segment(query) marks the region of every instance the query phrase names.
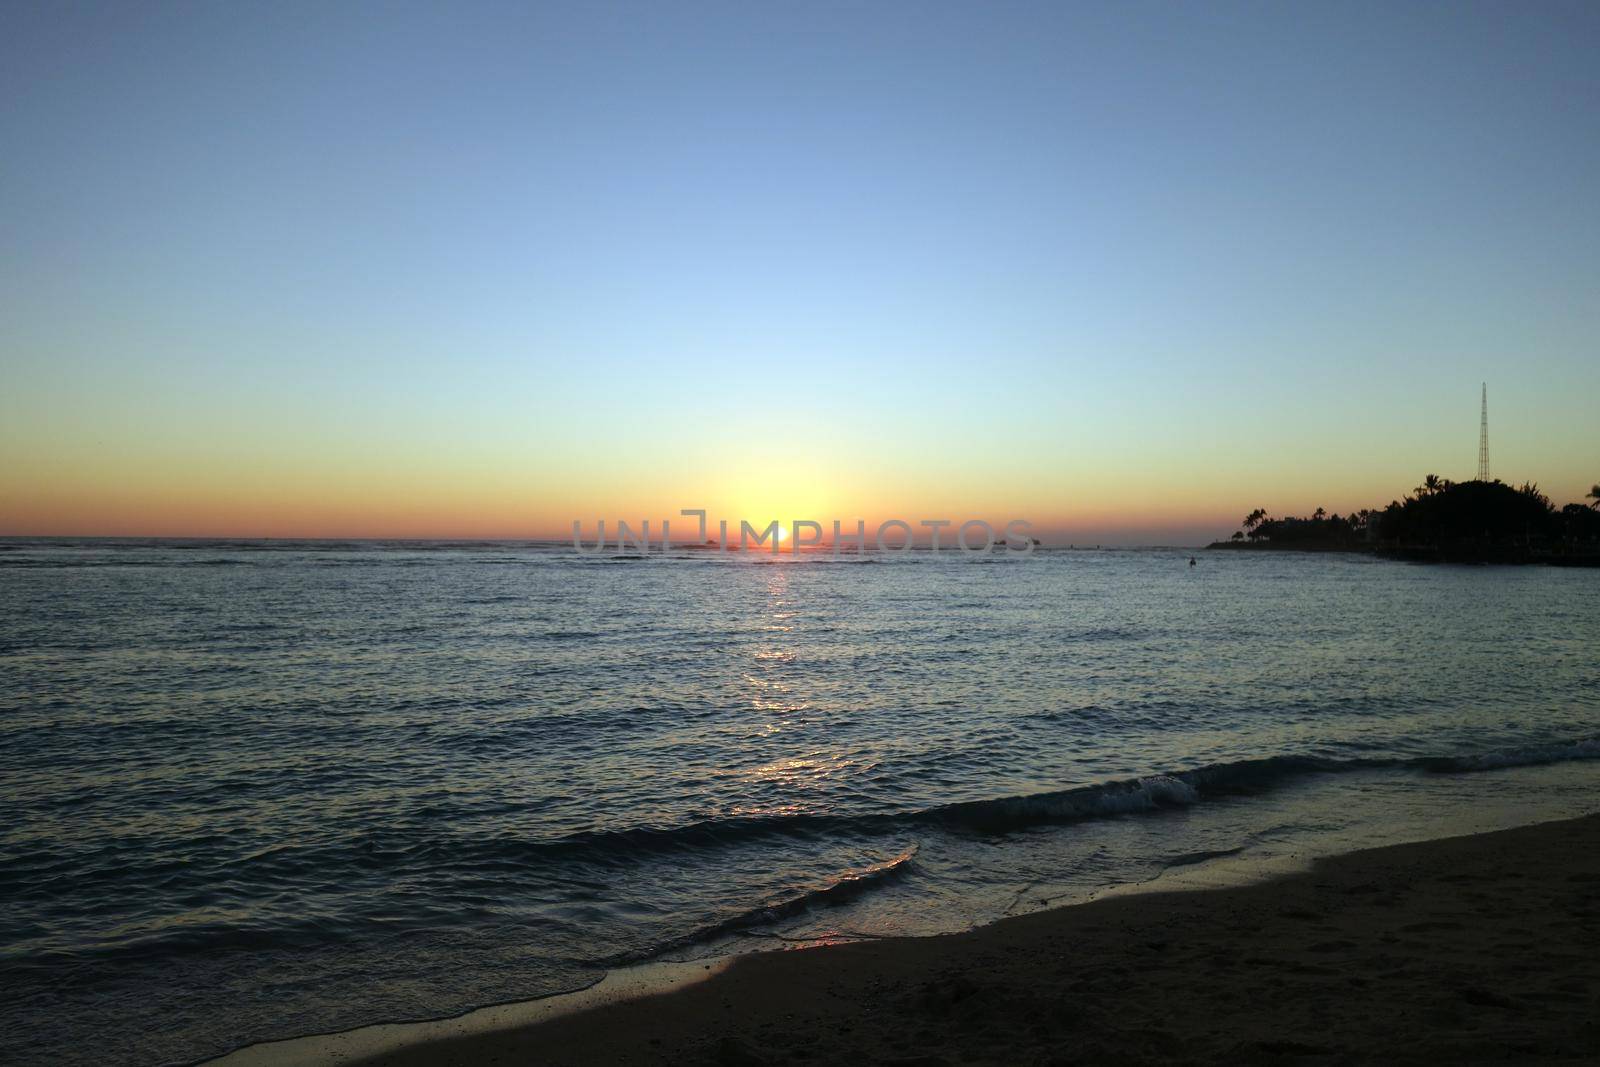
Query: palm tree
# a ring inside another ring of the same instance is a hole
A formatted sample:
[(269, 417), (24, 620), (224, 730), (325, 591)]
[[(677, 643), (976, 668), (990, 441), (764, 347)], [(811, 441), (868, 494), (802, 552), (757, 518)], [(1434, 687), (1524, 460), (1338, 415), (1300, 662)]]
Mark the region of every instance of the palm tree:
[(1326, 510), (1322, 507), (1318, 507), (1313, 514), (1313, 520), (1320, 521), (1326, 518), (1327, 514)]
[(1266, 512), (1262, 508), (1257, 508), (1244, 518), (1243, 526), (1248, 530), (1252, 530), (1266, 518)]
[(1435, 474), (1427, 474), (1423, 484), (1414, 490), (1419, 497), (1433, 495), (1442, 491), (1450, 484)]
[(1589, 506), (1600, 511), (1600, 483), (1596, 483), (1588, 492), (1587, 497), (1593, 501)]

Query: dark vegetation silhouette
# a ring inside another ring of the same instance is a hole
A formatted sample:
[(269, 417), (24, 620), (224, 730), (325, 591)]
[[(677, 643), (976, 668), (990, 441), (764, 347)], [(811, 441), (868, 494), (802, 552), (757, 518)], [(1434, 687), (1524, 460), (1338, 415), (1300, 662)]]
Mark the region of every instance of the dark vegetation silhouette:
[(1365, 509), (1344, 517), (1318, 508), (1310, 518), (1271, 518), (1262, 507), (1251, 511), (1229, 541), (1214, 543), (1213, 548), (1267, 548), (1318, 551), (1368, 551), (1407, 559), (1472, 562), (1539, 562), (1600, 566), (1600, 483), (1587, 494), (1590, 504), (1572, 503), (1558, 510), (1533, 482), (1515, 488), (1498, 480), (1453, 482), (1430, 473), (1409, 495), (1379, 510)]

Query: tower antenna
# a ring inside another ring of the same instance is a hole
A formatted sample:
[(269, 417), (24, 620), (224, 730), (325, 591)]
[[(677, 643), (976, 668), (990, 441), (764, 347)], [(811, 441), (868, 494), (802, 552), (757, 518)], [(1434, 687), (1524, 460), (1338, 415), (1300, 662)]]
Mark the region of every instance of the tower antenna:
[(1482, 393), (1480, 423), (1480, 439), (1477, 480), (1481, 482), (1486, 482), (1490, 480), (1487, 412), (1487, 400), (1486, 383), (1482, 384)]

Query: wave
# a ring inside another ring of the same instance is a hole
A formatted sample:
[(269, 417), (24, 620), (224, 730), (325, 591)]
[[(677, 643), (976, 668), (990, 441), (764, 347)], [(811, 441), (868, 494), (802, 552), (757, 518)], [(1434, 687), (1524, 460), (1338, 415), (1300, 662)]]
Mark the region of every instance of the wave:
[[(1315, 776), (1336, 775), (1366, 769), (1455, 774), (1600, 758), (1600, 736), (1484, 752), (1407, 758), (1342, 758), (1296, 755), (1234, 761), (1025, 795), (958, 801), (905, 810), (846, 813), (792, 812), (707, 818), (690, 823), (583, 830), (556, 837), (484, 838), (432, 833), (416, 824), (377, 828), (355, 837), (291, 845), (246, 855), (217, 855), (173, 873), (175, 887), (215, 888), (238, 879), (242, 884), (295, 886), (312, 872), (338, 870), (354, 878), (391, 875), (397, 870), (474, 871), (488, 878), (558, 861), (575, 863), (599, 877), (633, 869), (653, 857), (698, 852), (718, 852), (788, 840), (801, 845), (840, 840), (915, 840), (919, 831), (998, 836), (1031, 828), (1179, 809), (1217, 799), (1263, 794)], [(19, 856), (0, 875), (0, 884), (19, 885), (58, 858), (49, 848), (37, 855)], [(79, 877), (116, 876), (111, 866), (100, 872), (79, 870)], [(446, 814), (423, 811), (428, 822)]]
[(839, 815), (804, 813), (710, 819), (676, 826), (581, 832), (546, 843), (542, 847), (595, 853), (614, 850), (621, 855), (733, 844), (745, 839), (776, 835), (821, 836), (836, 832), (877, 832), (932, 827), (955, 831), (1000, 834), (1041, 825), (1061, 824), (1190, 806), (1206, 799), (1258, 795), (1308, 777), (1377, 769), (1439, 773), (1463, 773), (1600, 758), (1600, 738), (1586, 738), (1497, 751), (1444, 756), (1351, 758), (1293, 755), (1240, 760), (1071, 788), (1007, 797), (964, 801), (905, 811)]
[[(831, 877), (826, 882), (721, 918), (649, 949), (648, 956), (760, 928), (817, 907), (838, 905), (907, 874), (928, 832), (1000, 836), (1038, 826), (1060, 825), (1180, 809), (1216, 799), (1262, 794), (1309, 778), (1368, 769), (1420, 774), (1457, 774), (1600, 758), (1600, 736), (1487, 751), (1438, 756), (1352, 759), (1299, 755), (1232, 761), (1054, 791), (939, 804), (911, 810), (849, 814), (791, 813), (708, 819), (685, 825), (583, 831), (555, 838), (505, 838), (435, 834), (416, 826), (374, 829), (357, 837), (284, 845), (247, 854), (217, 854), (144, 874), (158, 894), (196, 894), (221, 907), (265, 889), (297, 892), (318, 879), (377, 893), (403, 875), (444, 876), (479, 889), (442, 903), (442, 914), (424, 908), (415, 918), (424, 928), (448, 923), (450, 913), (488, 904), (502, 886), (526, 880), (529, 870), (564, 871), (563, 877), (594, 884), (631, 873), (652, 857), (680, 864), (692, 853), (724, 852), (715, 862), (743, 865), (753, 860), (737, 850), (754, 847), (756, 863), (768, 860), (767, 849), (843, 844), (876, 850), (890, 841), (906, 846), (892, 859)], [(97, 957), (143, 952), (188, 953), (224, 946), (258, 947), (363, 936), (375, 929), (396, 930), (387, 914), (366, 915), (359, 911), (308, 918), (303, 924), (272, 914), (255, 925), (212, 924), (129, 934), (96, 942), (90, 951)], [(8, 893), (50, 885), (69, 872), (77, 883), (118, 881), (126, 871), (125, 857), (109, 856), (89, 868), (45, 844), (15, 853), (0, 878)], [(1168, 866), (1201, 862), (1214, 852), (1168, 857)]]
[(1380, 761), (1341, 761), (1308, 757), (1277, 757), (1236, 762), (1020, 796), (956, 802), (908, 811), (841, 815), (802, 813), (710, 819), (675, 826), (580, 832), (544, 844), (545, 848), (631, 856), (680, 849), (734, 844), (747, 839), (772, 836), (823, 836), (833, 833), (873, 833), (929, 827), (965, 832), (993, 833), (1192, 805), (1207, 796), (1246, 795), (1268, 789), (1287, 778), (1377, 765)]
[(1600, 738), (1586, 738), (1482, 753), (1408, 758), (1345, 758), (1293, 755), (1235, 761), (1060, 791), (948, 805), (911, 814), (911, 820), (958, 825), (991, 832), (1191, 805), (1209, 797), (1246, 796), (1266, 792), (1297, 779), (1371, 769), (1419, 770), (1435, 773), (1463, 773), (1600, 758)]
[(823, 886), (803, 890), (790, 897), (758, 906), (691, 931), (664, 944), (654, 946), (644, 952), (630, 952), (596, 962), (600, 966), (614, 966), (660, 955), (692, 946), (702, 945), (800, 915), (819, 907), (836, 907), (854, 900), (869, 891), (884, 886), (906, 874), (911, 868), (918, 847), (914, 843), (891, 860), (846, 872)]
[(1466, 755), (1424, 758), (1415, 762), (1424, 769), (1435, 772), (1456, 773), (1490, 770), (1522, 766), (1533, 766), (1600, 758), (1600, 738), (1587, 738), (1576, 740), (1536, 745), (1520, 748)]
[[(834, 826), (861, 830), (928, 825), (988, 833), (1003, 833), (1043, 824), (1057, 824), (1189, 806), (1208, 798), (1255, 795), (1308, 776), (1346, 773), (1364, 769), (1460, 773), (1600, 758), (1600, 737), (1489, 752), (1412, 758), (1337, 758), (1314, 756), (1285, 756), (1235, 761), (1058, 791), (952, 804), (892, 815), (875, 814), (851, 818), (800, 815), (701, 823), (680, 830), (626, 831), (614, 836), (627, 838), (632, 846), (647, 840), (657, 846), (724, 841), (747, 834), (782, 832), (814, 833)], [(849, 872), (821, 887), (802, 891), (791, 897), (762, 905), (699, 928), (643, 954), (632, 953), (597, 962), (609, 967), (709, 943), (740, 933), (753, 935), (777, 922), (816, 908), (844, 904), (909, 872), (919, 847), (915, 842), (890, 861)], [(1164, 860), (1165, 867), (1188, 866), (1240, 853), (1244, 846), (1171, 855)], [(584, 835), (595, 844), (597, 835)]]

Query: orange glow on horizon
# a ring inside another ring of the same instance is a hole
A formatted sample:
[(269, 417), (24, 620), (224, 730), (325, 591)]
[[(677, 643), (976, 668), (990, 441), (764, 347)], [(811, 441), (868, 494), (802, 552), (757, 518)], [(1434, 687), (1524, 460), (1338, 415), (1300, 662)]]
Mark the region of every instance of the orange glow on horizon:
[[(884, 520), (985, 519), (1000, 533), (1011, 519), (1028, 520), (1033, 535), (1049, 543), (1193, 543), (1226, 538), (1256, 506), (1276, 515), (1311, 514), (1318, 506), (1339, 514), (1382, 506), (1410, 491), (1423, 475), (1398, 473), (1329, 479), (1318, 487), (1305, 477), (1246, 466), (1200, 478), (1174, 478), (1165, 467), (1120, 468), (1084, 463), (1063, 469), (929, 457), (910, 467), (823, 457), (741, 457), (723, 466), (570, 466), (549, 464), (526, 472), (503, 459), (470, 463), (439, 455), (311, 461), (295, 454), (273, 461), (198, 452), (153, 461), (130, 452), (98, 463), (73, 455), (0, 469), (0, 536), (133, 536), (268, 538), (570, 539), (575, 518), (591, 533), (597, 520), (649, 521), (656, 537), (667, 519), (678, 542), (693, 538), (698, 523), (682, 509), (705, 509), (708, 539), (718, 537), (718, 520), (728, 521), (730, 541), (737, 541), (741, 519), (760, 530), (775, 519), (789, 542), (794, 519), (816, 521), (826, 542), (837, 519), (846, 536), (863, 520), (870, 538)], [(1581, 498), (1588, 484), (1566, 490), (1546, 486), (1557, 505)]]

